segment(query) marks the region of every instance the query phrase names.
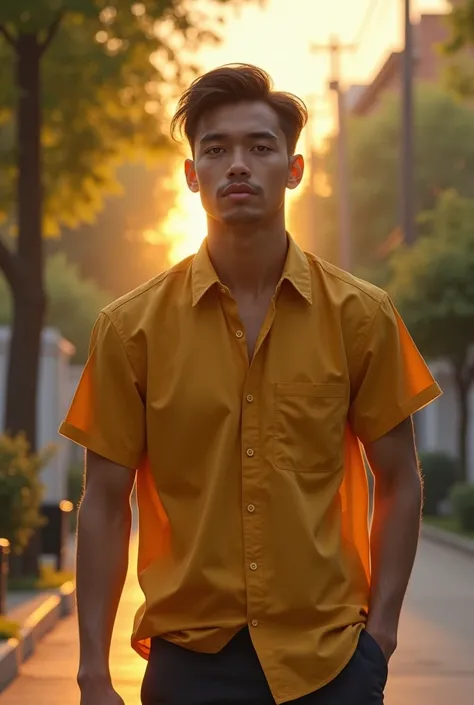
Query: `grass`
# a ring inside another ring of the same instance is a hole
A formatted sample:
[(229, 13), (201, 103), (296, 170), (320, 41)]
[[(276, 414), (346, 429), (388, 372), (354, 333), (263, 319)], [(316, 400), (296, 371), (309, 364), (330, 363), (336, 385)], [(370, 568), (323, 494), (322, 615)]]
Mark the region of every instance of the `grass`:
[(437, 517), (425, 516), (423, 520), (426, 524), (436, 527), (455, 534), (474, 539), (474, 532), (464, 532), (459, 525), (458, 520), (454, 517)]

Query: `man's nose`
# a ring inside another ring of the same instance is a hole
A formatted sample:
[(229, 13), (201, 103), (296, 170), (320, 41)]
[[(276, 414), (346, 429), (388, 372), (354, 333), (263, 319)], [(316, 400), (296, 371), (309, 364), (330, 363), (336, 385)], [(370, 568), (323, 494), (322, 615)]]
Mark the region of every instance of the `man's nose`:
[(238, 176), (250, 177), (250, 169), (243, 158), (243, 154), (239, 151), (233, 154), (231, 163), (227, 171), (227, 177), (230, 178)]

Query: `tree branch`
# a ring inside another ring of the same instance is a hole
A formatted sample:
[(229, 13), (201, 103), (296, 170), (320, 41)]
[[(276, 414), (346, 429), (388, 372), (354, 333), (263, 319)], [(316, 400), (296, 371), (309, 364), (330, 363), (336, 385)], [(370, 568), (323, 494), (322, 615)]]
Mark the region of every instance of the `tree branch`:
[(16, 47), (16, 42), (15, 38), (10, 32), (4, 25), (0, 25), (0, 33), (6, 40), (11, 46)]
[(17, 259), (13, 252), (4, 243), (0, 238), (0, 268), (3, 272), (8, 283), (12, 290), (16, 288), (18, 284), (20, 276), (20, 271)]
[(46, 37), (42, 44), (40, 44), (40, 55), (43, 55), (48, 48), (50, 44), (55, 36), (59, 28), (61, 22), (65, 12), (61, 11), (58, 11), (54, 20), (49, 27), (47, 33)]

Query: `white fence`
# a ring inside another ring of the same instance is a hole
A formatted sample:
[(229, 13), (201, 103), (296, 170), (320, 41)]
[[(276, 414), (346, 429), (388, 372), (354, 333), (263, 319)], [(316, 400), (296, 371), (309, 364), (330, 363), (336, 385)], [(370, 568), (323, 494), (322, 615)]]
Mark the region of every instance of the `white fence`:
[[(44, 499), (46, 503), (57, 503), (66, 497), (67, 483), (67, 469), (70, 463), (71, 443), (57, 434), (58, 427), (66, 412), (71, 399), (71, 368), (69, 362), (74, 350), (72, 344), (65, 340), (55, 328), (43, 329), (39, 376), (39, 391), (37, 401), (38, 427), (38, 447), (41, 448), (51, 443), (56, 446), (57, 452), (43, 471), (42, 478), (45, 488), (45, 495)], [(4, 430), (4, 415), (6, 392), (6, 378), (10, 332), (8, 327), (0, 327), (0, 431)]]

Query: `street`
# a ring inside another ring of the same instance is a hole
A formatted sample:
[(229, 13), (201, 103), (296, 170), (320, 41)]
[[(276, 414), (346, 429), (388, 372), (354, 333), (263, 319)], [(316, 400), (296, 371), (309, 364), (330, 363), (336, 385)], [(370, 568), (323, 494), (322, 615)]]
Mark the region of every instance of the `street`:
[[(450, 549), (423, 541), (421, 545), (402, 620), (398, 652), (393, 658), (385, 705), (445, 705), (450, 702), (460, 705), (472, 705), (474, 688), (474, 560)], [(77, 657), (77, 628), (74, 618), (69, 618), (43, 641), (35, 656), (23, 668), (23, 674), (0, 698), (1, 705), (77, 705), (79, 701), (75, 681)], [(140, 705), (139, 693), (144, 664), (129, 648), (129, 638), (132, 615), (141, 598), (140, 591), (132, 575), (128, 581), (117, 622), (112, 652), (112, 667), (115, 685), (125, 699), (126, 705)]]

